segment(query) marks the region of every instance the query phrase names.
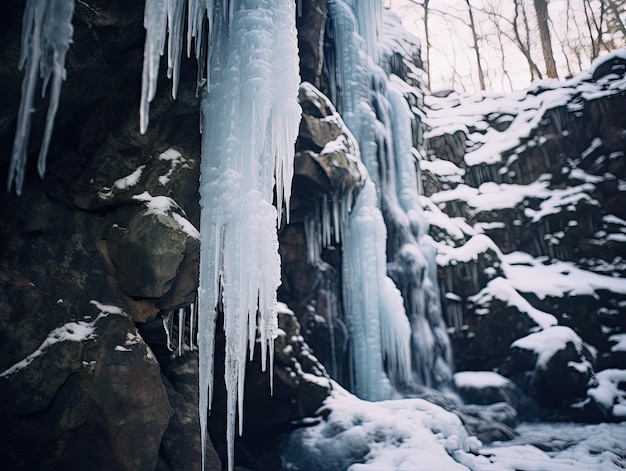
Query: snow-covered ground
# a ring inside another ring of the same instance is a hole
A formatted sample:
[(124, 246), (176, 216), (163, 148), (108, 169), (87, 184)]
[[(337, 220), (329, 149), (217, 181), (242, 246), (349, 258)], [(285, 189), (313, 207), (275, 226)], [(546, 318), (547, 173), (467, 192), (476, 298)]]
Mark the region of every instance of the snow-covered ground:
[(481, 454), (490, 455), (496, 464), (507, 470), (564, 470), (579, 471), (626, 469), (626, 424), (622, 423), (581, 424), (573, 423), (522, 423), (516, 429), (518, 436), (511, 441), (495, 443), (480, 450)]
[(313, 470), (320, 471), (460, 471), (605, 471), (626, 469), (626, 424), (525, 423), (516, 428), (517, 435), (513, 441), (494, 443), (484, 447), (476, 437), (469, 436), (456, 415), (422, 399), (405, 399), (376, 402), (362, 401), (334, 384), (334, 391), (321, 412), (328, 417), (316, 425), (299, 429), (290, 436), (283, 449), (284, 469), (295, 471)]

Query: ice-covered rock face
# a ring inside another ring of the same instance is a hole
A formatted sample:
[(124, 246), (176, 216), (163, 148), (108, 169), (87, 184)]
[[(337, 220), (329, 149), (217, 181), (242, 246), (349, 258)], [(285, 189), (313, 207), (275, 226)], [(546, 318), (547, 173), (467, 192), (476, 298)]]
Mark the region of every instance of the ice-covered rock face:
[[(329, 94), (359, 145), (360, 158), (369, 175), (369, 180), (356, 203), (348, 225), (350, 238), (344, 246), (343, 261), (344, 298), (348, 329), (354, 337), (355, 384), (366, 384), (358, 394), (371, 399), (383, 397), (387, 394), (372, 387), (383, 373), (380, 363), (384, 357), (388, 373), (394, 387), (410, 387), (412, 382), (443, 387), (450, 379), (448, 339), (439, 308), (439, 297), (434, 266), (434, 249), (425, 235), (426, 225), (419, 200), (414, 146), (421, 142), (420, 123), (411, 107), (419, 103), (421, 95), (418, 78), (408, 61), (398, 64), (394, 52), (400, 49), (414, 51), (420, 49), (411, 38), (402, 36), (393, 20), (384, 16), (378, 2), (352, 2), (336, 1), (328, 4), (331, 43), (326, 52)], [(382, 332), (380, 340), (376, 339), (378, 328), (368, 329), (368, 325), (379, 325)], [(375, 349), (376, 344), (381, 344), (381, 352)], [(394, 76), (393, 72), (401, 73), (403, 77)], [(409, 329), (411, 334), (408, 340), (405, 335)]]

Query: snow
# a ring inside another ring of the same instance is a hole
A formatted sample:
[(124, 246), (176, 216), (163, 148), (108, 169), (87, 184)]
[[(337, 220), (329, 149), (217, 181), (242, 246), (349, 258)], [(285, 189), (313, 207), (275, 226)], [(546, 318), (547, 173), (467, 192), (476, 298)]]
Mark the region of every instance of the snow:
[[(547, 80), (537, 81), (525, 91), (516, 92), (503, 96), (486, 93), (464, 96), (454, 93), (444, 98), (429, 96), (425, 97), (426, 111), (426, 122), (432, 129), (424, 134), (426, 139), (460, 131), (464, 132), (468, 140), (467, 144), (469, 151), (465, 154), (464, 161), (467, 166), (498, 163), (516, 149), (521, 150), (524, 146), (538, 144), (530, 140), (531, 131), (541, 124), (547, 110), (559, 107), (569, 107), (569, 111), (575, 111), (580, 99), (591, 100), (619, 93), (625, 79), (609, 81), (606, 77), (593, 82), (591, 71), (587, 71), (567, 80)], [(485, 117), (494, 112), (509, 116), (513, 119), (505, 130), (499, 131), (489, 125)], [(597, 60), (595, 67), (614, 57), (623, 57), (624, 51), (618, 50)], [(587, 156), (601, 145), (601, 141), (595, 141), (586, 152)]]
[(455, 188), (451, 190), (447, 190), (438, 192), (431, 196), (431, 200), (436, 204), (449, 202), (450, 201), (459, 200), (468, 202), (474, 197), (478, 194), (478, 190), (465, 184), (460, 184)]
[(178, 213), (172, 212), (171, 215), (175, 221), (179, 224), (182, 230), (189, 236), (197, 240), (201, 239), (200, 233), (191, 222)]
[(469, 233), (465, 231), (470, 227), (467, 224), (459, 224), (453, 219), (439, 209), (430, 199), (420, 195), (420, 202), (425, 210), (423, 214), (424, 217), (429, 226), (436, 226), (445, 231), (448, 235), (457, 240), (463, 240), (466, 234), (473, 235), (474, 231), (470, 228)]
[(623, 279), (596, 273), (576, 267), (573, 263), (555, 260), (547, 264), (542, 261), (522, 252), (516, 252), (502, 256), (504, 272), (517, 290), (526, 293), (532, 293), (540, 299), (544, 299), (549, 296), (557, 297), (583, 295), (597, 296), (597, 291), (604, 290), (619, 294), (626, 294), (626, 284)]
[(74, 8), (74, 0), (27, 0), (23, 16), (19, 64), (19, 70), (25, 69), (17, 121), (17, 126), (13, 146), (7, 184), (9, 192), (14, 182), (18, 196), (22, 192), (31, 126), (31, 114), (34, 108), (34, 95), (39, 76), (43, 79), (42, 90), (43, 97), (50, 83), (50, 97), (44, 132), (38, 159), (38, 170), (41, 177), (45, 175), (47, 155), (59, 101), (61, 86), (66, 77), (65, 62), (66, 55), (72, 40), (73, 32), (72, 19)]
[[(283, 469), (294, 471), (334, 471), (341, 468), (350, 471), (529, 471), (612, 471), (626, 467), (626, 427), (622, 424), (585, 425), (572, 423), (522, 424), (516, 428), (517, 435), (512, 441), (495, 443), (485, 448), (475, 437), (469, 436), (457, 416), (421, 399), (405, 399), (372, 403), (358, 399), (333, 383), (333, 392), (318, 412), (324, 417), (317, 424), (299, 429), (291, 433), (283, 447)], [(542, 451), (537, 446), (556, 445), (554, 451)]]
[(568, 198), (572, 192), (577, 193), (581, 190), (588, 191), (588, 187), (570, 191), (566, 190), (560, 191), (547, 189), (549, 182), (541, 179), (528, 185), (506, 184), (499, 184), (492, 182), (487, 182), (480, 185), (478, 189), (469, 186), (465, 184), (459, 184), (455, 189), (440, 191), (431, 196), (431, 200), (436, 203), (443, 203), (456, 200), (464, 201), (478, 212), (485, 211), (500, 210), (508, 208), (513, 208), (522, 203), (525, 199), (534, 198), (550, 201), (545, 204), (545, 209), (528, 214), (529, 218), (537, 214), (537, 220), (544, 216), (558, 211), (557, 207), (567, 205), (585, 196), (580, 195)]
[(490, 281), (480, 292), (475, 295), (470, 297), (470, 301), (482, 306), (487, 304), (493, 299), (497, 299), (506, 303), (507, 305), (516, 307), (519, 311), (525, 313), (542, 329), (546, 329), (557, 324), (557, 319), (552, 315), (544, 312), (532, 306), (515, 288), (511, 281), (502, 277), (496, 277)]
[(99, 316), (96, 320), (89, 322), (80, 321), (76, 322), (70, 322), (56, 328), (49, 333), (47, 337), (38, 348), (24, 359), (9, 368), (0, 374), (0, 377), (9, 376), (27, 367), (38, 357), (44, 354), (49, 347), (59, 342), (69, 341), (78, 342), (83, 342), (95, 338), (95, 323), (101, 317)]
[(451, 453), (458, 451), (476, 451), (480, 445), (479, 440), (468, 436), (459, 418), (439, 407), (421, 399), (408, 399), (391, 401), (367, 402), (351, 395), (334, 383), (332, 395), (324, 404), (322, 410), (329, 411), (330, 415), (318, 425), (300, 429), (290, 436), (283, 459), (285, 469), (328, 471), (346, 468), (351, 471), (414, 470), (467, 470), (452, 458)]
[(103, 304), (95, 300), (91, 300), (90, 304), (94, 305), (100, 312), (98, 316), (93, 320), (88, 322), (84, 320), (66, 323), (52, 330), (38, 348), (32, 353), (6, 370), (0, 373), (0, 377), (5, 377), (10, 376), (29, 366), (35, 359), (45, 354), (48, 349), (56, 343), (69, 341), (82, 343), (96, 338), (96, 323), (102, 318), (111, 314), (116, 315), (126, 315), (121, 308), (116, 306)]
[(136, 185), (139, 181), (142, 175), (145, 165), (142, 165), (130, 174), (117, 180), (113, 183), (112, 187), (104, 187), (100, 190), (98, 195), (101, 199), (106, 200), (111, 199), (114, 195), (116, 190), (126, 190)]
[(453, 247), (442, 244), (437, 245), (438, 252), (436, 258), (438, 266), (445, 266), (461, 262), (467, 262), (478, 259), (479, 255), (485, 253), (490, 250), (501, 257), (501, 252), (494, 242), (487, 236), (483, 234), (476, 234), (469, 239), (466, 243), (458, 247)]
[(626, 420), (626, 392), (619, 385), (626, 383), (626, 370), (612, 369), (607, 369), (596, 373), (596, 379), (598, 383), (597, 387), (589, 389), (587, 393), (599, 403), (612, 412), (612, 416), (620, 420)]
[(535, 352), (537, 356), (537, 366), (542, 369), (545, 369), (549, 360), (557, 352), (564, 349), (568, 343), (573, 344), (577, 352), (582, 352), (583, 342), (577, 334), (573, 330), (568, 327), (555, 325), (542, 331), (530, 334), (513, 342), (510, 348), (518, 348)]
[[(480, 451), (503, 466), (495, 469), (506, 471), (534, 469), (545, 471), (612, 471), (626, 468), (626, 427), (622, 424), (610, 424), (604, 423), (595, 425), (570, 423), (522, 423), (516, 429), (517, 436), (511, 441), (498, 443)], [(539, 445), (550, 444), (557, 445), (554, 451), (540, 452), (533, 444)]]
[(200, 240), (200, 233), (191, 222), (184, 217), (184, 212), (172, 198), (165, 196), (152, 196), (147, 190), (140, 194), (132, 196), (132, 199), (143, 202), (146, 208), (143, 214), (148, 215), (162, 215), (171, 217), (177, 222), (183, 232), (196, 240)]
[(98, 309), (102, 315), (109, 315), (109, 314), (126, 316), (122, 308), (114, 305), (109, 305), (101, 303), (96, 300), (90, 300), (90, 304), (94, 305)]
[[(466, 171), (453, 163), (453, 162), (436, 158), (431, 161), (429, 160), (420, 160), (419, 163), (420, 168), (433, 174), (443, 181), (451, 181), (460, 183)], [(449, 177), (447, 178), (441, 178), (443, 177)]]
[(167, 185), (172, 176), (178, 167), (186, 168), (190, 168), (190, 166), (187, 159), (184, 158), (180, 152), (172, 148), (170, 148), (165, 151), (159, 155), (158, 159), (161, 160), (166, 161), (170, 163), (170, 168), (165, 175), (159, 176), (158, 180), (161, 185)]
[(534, 210), (530, 208), (525, 208), (525, 215), (530, 218), (533, 222), (537, 222), (549, 215), (561, 212), (564, 208), (568, 211), (576, 211), (576, 205), (583, 201), (591, 205), (599, 206), (600, 204), (588, 194), (594, 191), (595, 187), (592, 183), (586, 183), (581, 185), (570, 187), (563, 189), (552, 189), (549, 194), (548, 198), (541, 202), (539, 210)]
[(610, 336), (609, 339), (610, 342), (615, 342), (611, 347), (611, 351), (614, 352), (622, 351), (626, 351), (626, 333), (621, 333), (623, 334), (615, 334)]
[(499, 388), (503, 388), (511, 384), (510, 380), (493, 371), (462, 371), (454, 374), (454, 383), (459, 388), (484, 388), (488, 387)]

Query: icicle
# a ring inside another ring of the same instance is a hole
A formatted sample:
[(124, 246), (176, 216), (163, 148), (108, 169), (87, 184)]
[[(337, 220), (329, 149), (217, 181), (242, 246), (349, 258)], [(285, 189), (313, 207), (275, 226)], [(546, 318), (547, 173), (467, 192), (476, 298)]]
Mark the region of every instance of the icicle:
[(381, 348), (381, 324), (379, 310), (379, 279), (386, 271), (384, 254), (385, 236), (382, 216), (376, 207), (375, 187), (369, 179), (358, 197), (352, 211), (344, 239), (342, 265), (343, 275), (344, 307), (348, 329), (350, 334), (354, 373), (355, 392), (359, 397), (369, 400), (380, 400), (385, 398), (385, 393), (382, 389), (385, 376), (383, 368), (383, 360)]
[(177, 352), (179, 356), (182, 356), (184, 348), (184, 343), (185, 321), (185, 308), (178, 308), (178, 347)]
[(166, 336), (166, 345), (168, 350), (172, 351), (175, 349), (172, 338), (173, 326), (173, 311), (168, 311), (162, 318), (163, 325)]
[(391, 111), (393, 135), (392, 140), (394, 148), (398, 201), (409, 219), (414, 236), (418, 238), (428, 231), (419, 198), (418, 185), (418, 177), (413, 158), (412, 135), (412, 128), (411, 124), (412, 114), (403, 95), (394, 85), (394, 81), (390, 81), (388, 88), (389, 101), (392, 107)]
[(189, 336), (190, 342), (190, 350), (194, 352), (197, 341), (195, 337), (195, 325), (197, 317), (197, 313), (196, 309), (197, 303), (195, 302), (190, 304), (190, 332)]
[(23, 17), (19, 69), (25, 69), (17, 120), (17, 127), (12, 152), (7, 185), (10, 192), (13, 182), (15, 182), (17, 195), (21, 195), (24, 178), (31, 124), (31, 116), (34, 106), (34, 94), (38, 79), (38, 71), (43, 79), (42, 94), (44, 96), (51, 77), (50, 101), (46, 118), (46, 123), (38, 160), (38, 170), (41, 177), (45, 175), (47, 155), (56, 113), (58, 108), (61, 85), (65, 78), (65, 59), (72, 39), (73, 29), (71, 22), (74, 8), (74, 0), (27, 0)]
[(334, 325), (334, 319), (338, 318), (338, 312), (336, 300), (335, 300), (333, 295), (334, 287), (332, 281), (326, 276), (324, 285), (326, 306), (326, 319), (328, 324), (329, 334), (329, 340), (331, 348), (331, 361), (332, 373), (336, 379), (338, 376), (338, 366), (336, 349), (336, 345)]
[(187, 55), (191, 56), (192, 44), (195, 40), (195, 56), (199, 64), (199, 85), (203, 87), (202, 74), (202, 62), (210, 56), (211, 46), (206, 35), (212, 33), (203, 29), (204, 21), (212, 18), (214, 10), (214, 0), (146, 0), (144, 15), (144, 26), (146, 30), (146, 37), (144, 49), (140, 111), (140, 133), (146, 133), (149, 121), (149, 104), (154, 99), (156, 92), (160, 60), (165, 50), (165, 39), (169, 39), (167, 52), (168, 62), (167, 76), (172, 79), (172, 97), (176, 98), (178, 87), (185, 18), (185, 9), (187, 9)]
[(160, 56), (163, 54), (167, 29), (168, 5), (168, 0), (146, 0), (144, 15), (144, 26), (146, 30), (146, 38), (144, 48), (144, 56), (142, 78), (141, 100), (140, 105), (140, 131), (143, 135), (147, 130), (149, 119), (149, 104), (153, 99), (156, 93)]
[(365, 39), (365, 43), (370, 57), (378, 61), (378, 49), (379, 35), (382, 30), (382, 1), (378, 0), (348, 0), (354, 10), (358, 23), (360, 36)]
[(183, 43), (182, 39), (183, 35), (185, 15), (185, 1), (181, 0), (168, 0), (167, 11), (167, 26), (169, 39), (168, 42), (168, 67), (167, 74), (168, 78), (172, 79), (172, 97), (175, 99), (177, 95), (179, 76), (181, 57)]
[(214, 345), (215, 313), (220, 298), (223, 311), (226, 348), (225, 380), (227, 392), (227, 420), (228, 468), (232, 470), (235, 422), (238, 415), (240, 433), (242, 429), (244, 376), (248, 352), (253, 352), (257, 326), (260, 333), (262, 366), (273, 359), (273, 340), (277, 334), (276, 291), (280, 281), (277, 228), (281, 216), (272, 203), (275, 183), (278, 204), (288, 203), (293, 167), (294, 145), (299, 126), (300, 108), (297, 102), (299, 80), (294, 1), (288, 0), (243, 0), (235, 7), (232, 3), (215, 9), (209, 92), (203, 93), (201, 107), (203, 119), (201, 177), (201, 265), (199, 308), (199, 349), (201, 353), (200, 398), (203, 444), (206, 437), (206, 411), (211, 395), (212, 359), (208, 357)]

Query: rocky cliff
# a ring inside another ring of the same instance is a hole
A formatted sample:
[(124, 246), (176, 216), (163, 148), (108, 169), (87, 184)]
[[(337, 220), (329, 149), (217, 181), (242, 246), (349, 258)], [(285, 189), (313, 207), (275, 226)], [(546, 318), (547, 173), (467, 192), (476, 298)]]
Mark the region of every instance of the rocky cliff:
[[(44, 180), (37, 176), (33, 157), (29, 160), (22, 196), (3, 191), (0, 197), (0, 399), (0, 459), (3, 469), (86, 469), (137, 470), (200, 469), (197, 362), (192, 335), (198, 282), (200, 137), (195, 61), (183, 60), (177, 100), (172, 100), (163, 65), (146, 135), (139, 132), (139, 102), (144, 35), (143, 5), (113, 0), (77, 1), (73, 20), (74, 32)], [(618, 289), (541, 295), (513, 287), (532, 309), (483, 291), (493, 280), (514, 278), (502, 266), (535, 267), (544, 255), (572, 263), (568, 268), (613, 275), (623, 287), (623, 215), (624, 91), (590, 100), (577, 94), (561, 106), (543, 110), (532, 132), (503, 153), (500, 160), (467, 165), (467, 154), (478, 147), (479, 134), (508, 128), (520, 109), (468, 118), (470, 125), (450, 130), (436, 123), (436, 111), (450, 106), (427, 98), (430, 131), (422, 141), (422, 92), (405, 95), (415, 113), (412, 147), (426, 151), (419, 162), (431, 235), (441, 245), (438, 259), (442, 294), (460, 370), (499, 367), (539, 402), (552, 384), (540, 373), (531, 375), (538, 363), (527, 342), (509, 346), (538, 327), (528, 310), (536, 309), (577, 332), (576, 338), (563, 333), (563, 351), (554, 362), (576, 393), (563, 392), (567, 408), (587, 397), (599, 370), (624, 368), (623, 350), (613, 348), (624, 332), (624, 293)], [(332, 53), (326, 1), (302, 2), (297, 20), (303, 84), (298, 95), (303, 112), (298, 141), (290, 221), (279, 232), (283, 272), (272, 396), (268, 376), (255, 361), (247, 366), (244, 432), (236, 447), (237, 465), (253, 470), (280, 470), (279, 440), (290, 430), (324, 420), (319, 408), (331, 392), (330, 376), (349, 388), (348, 331), (343, 313), (341, 243), (330, 243), (314, 258), (306, 226), (317, 223), (333, 200), (352, 201), (367, 176), (354, 158), (355, 143), (329, 97), (338, 94), (325, 62)], [(7, 175), (15, 130), (22, 74), (18, 70), (22, 1), (8, 0), (0, 24), (0, 174)], [(219, 470), (225, 457), (225, 388), (220, 380), (224, 338), (216, 339), (216, 391), (208, 427), (211, 438), (206, 469)], [(513, 206), (484, 210), (451, 192), (465, 188), (473, 195), (489, 193), (490, 185), (524, 185), (528, 190)], [(394, 74), (419, 89), (418, 47), (403, 56), (397, 47), (385, 49), (384, 73)], [(623, 75), (623, 59), (618, 57), (595, 70), (588, 83), (617, 84)], [(35, 99), (29, 154), (38, 153), (45, 121), (46, 98)], [(459, 412), (467, 426), (477, 434), (485, 421), (467, 410)], [(485, 248), (467, 259), (450, 255), (450, 250), (474, 245)], [(415, 385), (409, 390), (456, 409), (450, 401)], [(543, 214), (541, 205), (555, 197), (567, 211)], [(614, 417), (590, 398), (593, 410), (583, 417)], [(389, 238), (397, 244), (412, 231), (408, 223)], [(439, 358), (446, 356), (446, 338), (436, 339)], [(533, 258), (513, 260), (504, 256), (524, 250)], [(518, 391), (512, 387), (505, 399), (517, 406)], [(586, 367), (594, 355), (590, 346), (599, 351), (595, 369)], [(512, 424), (508, 408), (497, 421)], [(575, 362), (579, 374), (567, 375), (570, 362)], [(413, 279), (405, 290), (422, 287)], [(404, 274), (388, 269), (400, 281)]]
[[(625, 367), (623, 347), (626, 293), (623, 258), (626, 229), (624, 217), (625, 122), (621, 111), (626, 104), (624, 88), (625, 57), (621, 50), (598, 60), (591, 69), (563, 82), (541, 82), (522, 92), (505, 96), (488, 95), (469, 97), (428, 97), (426, 110), (431, 128), (426, 134), (427, 156), (421, 163), (424, 203), (429, 210), (430, 233), (439, 244), (439, 272), (443, 295), (442, 300), (451, 331), (457, 370), (497, 369), (512, 379), (541, 404), (568, 416), (586, 420), (621, 419), (613, 405), (622, 403), (623, 390), (604, 403), (596, 399), (604, 381), (610, 390)], [(541, 360), (540, 343), (554, 343), (554, 354)], [(536, 343), (516, 340), (541, 330), (543, 341)]]
[[(159, 91), (152, 105), (148, 133), (139, 133), (139, 99), (144, 38), (143, 4), (111, 1), (77, 2), (73, 19), (74, 35), (66, 62), (67, 78), (63, 85), (45, 178), (40, 180), (30, 158), (22, 196), (4, 190), (0, 199), (0, 322), (2, 329), (0, 460), (4, 469), (201, 469), (198, 411), (197, 356), (189, 337), (198, 282), (199, 216), (198, 190), (200, 150), (199, 119), (195, 61), (183, 60), (178, 98), (171, 99), (164, 66), (161, 71)], [(281, 312), (272, 398), (268, 378), (257, 363), (249, 365), (246, 421), (255, 457), (277, 448), (274, 437), (315, 412), (330, 390), (324, 368), (312, 355), (300, 336), (298, 321), (286, 307)], [(13, 1), (5, 5), (0, 36), (1, 54), (0, 166), (7, 176), (19, 101), (22, 74), (18, 69), (21, 18), (25, 2)], [(217, 384), (209, 431), (220, 454), (224, 453), (223, 385)], [(33, 111), (29, 155), (38, 153), (48, 100), (37, 97)], [(325, 21), (323, 13), (303, 30), (302, 49), (310, 42), (313, 64)], [(221, 469), (220, 456), (210, 444), (206, 469)], [(319, 7), (310, 2), (300, 21), (319, 14)], [(277, 469), (275, 452), (264, 469)], [(223, 356), (223, 340), (217, 339), (217, 357)], [(308, 111), (314, 121), (322, 116), (316, 114), (315, 102)]]

